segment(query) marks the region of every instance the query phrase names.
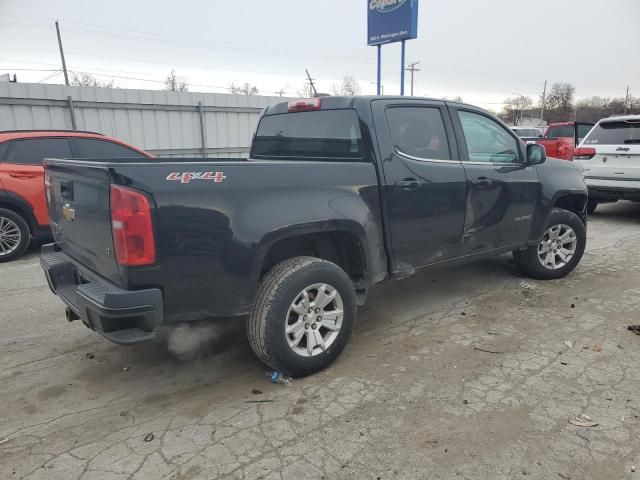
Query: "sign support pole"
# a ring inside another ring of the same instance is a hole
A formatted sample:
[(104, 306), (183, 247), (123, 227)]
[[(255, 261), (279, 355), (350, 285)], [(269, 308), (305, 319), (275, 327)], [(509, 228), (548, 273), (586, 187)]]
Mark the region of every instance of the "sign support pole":
[(379, 97), (381, 94), (381, 44), (377, 45), (377, 93), (376, 93)]
[(404, 97), (405, 71), (405, 40), (401, 40), (401, 78), (400, 83), (401, 81), (400, 90), (400, 95)]

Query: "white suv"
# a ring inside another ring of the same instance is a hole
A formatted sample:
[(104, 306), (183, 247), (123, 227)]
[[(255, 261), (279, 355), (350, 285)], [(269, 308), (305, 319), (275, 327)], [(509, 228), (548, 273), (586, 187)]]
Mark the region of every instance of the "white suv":
[(585, 180), (589, 190), (588, 213), (592, 213), (599, 203), (612, 202), (622, 199), (640, 202), (640, 115), (613, 117), (600, 120), (590, 131), (574, 152), (574, 160), (581, 162), (584, 168)]

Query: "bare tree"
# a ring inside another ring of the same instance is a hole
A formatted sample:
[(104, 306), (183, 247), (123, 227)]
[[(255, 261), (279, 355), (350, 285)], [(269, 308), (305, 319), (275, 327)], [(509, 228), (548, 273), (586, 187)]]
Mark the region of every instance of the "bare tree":
[(517, 96), (515, 95), (506, 99), (503, 104), (503, 109), (500, 116), (503, 120), (514, 125), (518, 125), (523, 117), (532, 115), (533, 100), (527, 96)]
[(358, 95), (362, 92), (359, 84), (353, 76), (345, 75), (342, 80), (341, 84), (334, 84), (331, 88), (332, 94), (334, 95), (353, 96)]
[[(623, 115), (625, 111), (625, 97), (611, 98), (594, 96), (589, 98), (578, 101), (576, 107), (576, 121), (596, 122), (600, 119), (615, 115)], [(626, 110), (627, 114), (640, 114), (640, 97), (636, 97), (630, 96), (627, 100)]]
[(446, 96), (444, 96), (443, 98), (442, 96), (442, 100), (455, 102), (460, 103), (464, 103), (464, 101), (461, 96), (455, 96), (450, 98)]
[(72, 73), (72, 78), (70, 83), (72, 86), (87, 87), (113, 88), (117, 88), (113, 80), (105, 81), (101, 81), (97, 79), (92, 75), (88, 73), (84, 72), (79, 72), (77, 73)]
[(309, 98), (314, 97), (314, 92), (312, 87), (309, 83), (305, 83), (300, 90), (297, 91), (297, 95), (302, 98)]
[(167, 76), (164, 82), (164, 90), (168, 91), (179, 92), (184, 92), (188, 91), (188, 85), (187, 81), (184, 77), (177, 75), (173, 68)]
[(237, 84), (234, 82), (229, 86), (230, 93), (240, 95), (259, 95), (259, 90), (256, 85), (252, 85), (246, 81), (244, 84)]
[(567, 121), (571, 120), (574, 110), (574, 100), (575, 88), (569, 83), (553, 83), (545, 101), (545, 118), (549, 123)]

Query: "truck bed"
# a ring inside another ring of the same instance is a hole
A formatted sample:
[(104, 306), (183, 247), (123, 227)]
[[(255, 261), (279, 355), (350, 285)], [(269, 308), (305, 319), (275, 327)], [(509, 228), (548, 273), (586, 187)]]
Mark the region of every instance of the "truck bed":
[[(174, 322), (247, 313), (261, 272), (258, 268), (267, 249), (293, 229), (300, 231), (321, 224), (324, 230), (330, 231), (340, 225), (368, 240), (364, 244), (377, 246), (370, 256), (375, 262), (367, 274), (380, 278), (386, 274), (381, 224), (379, 192), (375, 167), (369, 162), (270, 161), (246, 159), (202, 159), (181, 158), (164, 161), (123, 159), (105, 162), (47, 159), (45, 165), (50, 214), (56, 244), (69, 261), (89, 270), (91, 275), (113, 287), (138, 290), (162, 287), (165, 306), (164, 317), (167, 322)], [(151, 204), (157, 257), (153, 265), (141, 267), (121, 267), (114, 257), (114, 244), (109, 213), (109, 192), (112, 185), (124, 186), (144, 194)], [(181, 308), (186, 301), (191, 308)]]

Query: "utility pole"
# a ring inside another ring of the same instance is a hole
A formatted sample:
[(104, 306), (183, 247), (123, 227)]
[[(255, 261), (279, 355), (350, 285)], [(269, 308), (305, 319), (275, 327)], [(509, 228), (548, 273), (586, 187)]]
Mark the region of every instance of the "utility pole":
[(410, 72), (411, 76), (411, 82), (410, 95), (413, 96), (414, 94), (414, 72), (417, 72), (421, 70), (417, 68), (414, 67), (420, 63), (421, 62), (413, 62), (415, 63), (410, 63), (406, 70)]
[(275, 93), (279, 96), (282, 97), (285, 92), (285, 90), (283, 89), (280, 90), (273, 93)]
[(311, 77), (309, 72), (308, 69), (305, 68), (305, 72), (306, 72), (309, 83), (315, 97), (316, 95), (317, 97), (317, 91), (313, 82), (314, 79)]
[(543, 119), (545, 107), (546, 93), (547, 81), (545, 80), (542, 97), (541, 105), (540, 118), (540, 122), (542, 126), (544, 119)]
[(626, 116), (628, 106), (629, 96), (629, 86), (627, 86), (625, 100), (624, 109), (624, 113)]
[(62, 64), (63, 73), (64, 73), (65, 82), (66, 86), (70, 86), (68, 75), (62, 44), (61, 36), (59, 26), (58, 19), (57, 21), (56, 19), (55, 24), (57, 35)]

